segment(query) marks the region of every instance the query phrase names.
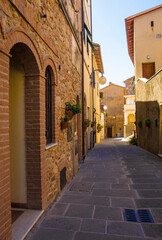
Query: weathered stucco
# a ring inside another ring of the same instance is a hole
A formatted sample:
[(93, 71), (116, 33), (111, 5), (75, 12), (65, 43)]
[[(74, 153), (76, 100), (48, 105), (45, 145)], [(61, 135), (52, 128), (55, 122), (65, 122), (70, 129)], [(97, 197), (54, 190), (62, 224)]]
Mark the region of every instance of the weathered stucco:
[[(162, 93), (162, 70), (161, 70), (157, 73), (150, 79), (147, 82), (146, 78), (145, 81), (139, 79), (137, 82), (136, 87), (136, 106), (137, 122), (137, 127), (138, 145), (156, 154), (160, 154), (161, 152), (162, 135), (161, 132), (162, 125), (162, 121), (160, 117), (161, 115)], [(146, 127), (143, 121), (147, 118), (151, 119), (151, 123), (150, 127)], [(139, 121), (143, 122), (142, 123), (142, 127), (138, 126)]]

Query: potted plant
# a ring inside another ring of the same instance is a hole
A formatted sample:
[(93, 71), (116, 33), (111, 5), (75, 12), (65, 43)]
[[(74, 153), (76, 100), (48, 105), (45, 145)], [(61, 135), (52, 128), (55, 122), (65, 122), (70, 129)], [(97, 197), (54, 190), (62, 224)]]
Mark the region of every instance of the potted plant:
[(81, 113), (81, 109), (82, 110), (79, 104), (75, 104), (77, 105), (72, 105), (72, 110), (74, 115), (79, 114), (77, 113)]
[(79, 113), (81, 113), (81, 108), (79, 104), (73, 105), (69, 102), (66, 102), (65, 105), (66, 105), (65, 108), (65, 114), (69, 116), (70, 120), (72, 119), (73, 115), (75, 115)]
[(101, 124), (97, 124), (97, 128), (98, 132), (99, 133), (103, 127)]
[(146, 127), (150, 127), (151, 123), (151, 120), (148, 118), (147, 118), (144, 120)]
[(65, 115), (65, 116), (62, 122), (61, 123), (61, 128), (62, 130), (67, 128), (68, 127), (68, 123), (70, 119), (68, 115)]
[(90, 121), (89, 119), (85, 119), (84, 122), (84, 130), (85, 130), (89, 127)]
[(65, 105), (65, 113), (68, 117), (69, 115), (70, 121), (72, 119), (73, 115), (73, 106), (70, 102), (66, 102)]
[(91, 126), (92, 128), (96, 125), (96, 121), (91, 121)]
[(140, 127), (141, 129), (142, 125), (142, 121), (138, 121), (138, 127)]

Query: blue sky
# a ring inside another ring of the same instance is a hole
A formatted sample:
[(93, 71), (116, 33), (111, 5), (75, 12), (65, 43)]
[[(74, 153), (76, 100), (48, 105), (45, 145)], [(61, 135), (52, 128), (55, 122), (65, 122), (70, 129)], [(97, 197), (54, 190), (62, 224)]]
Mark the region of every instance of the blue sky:
[(102, 87), (105, 87), (110, 82), (120, 85), (124, 85), (123, 81), (130, 77), (134, 75), (134, 67), (129, 57), (128, 53), (126, 36), (125, 23), (125, 18), (140, 12), (161, 4), (161, 0), (112, 0), (114, 1), (106, 0), (92, 0), (92, 8), (93, 30), (93, 41), (101, 45), (101, 50), (104, 68), (105, 75), (107, 79), (107, 84)]

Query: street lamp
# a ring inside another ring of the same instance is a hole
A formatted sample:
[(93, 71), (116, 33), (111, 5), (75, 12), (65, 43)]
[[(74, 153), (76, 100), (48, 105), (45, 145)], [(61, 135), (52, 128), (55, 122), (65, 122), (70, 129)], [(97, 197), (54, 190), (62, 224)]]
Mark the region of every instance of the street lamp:
[(98, 69), (94, 69), (91, 75), (91, 85), (93, 83), (94, 73), (95, 71), (99, 71), (101, 73), (101, 77), (99, 77), (99, 84), (104, 85), (107, 81), (106, 77), (103, 76), (103, 72), (102, 71)]

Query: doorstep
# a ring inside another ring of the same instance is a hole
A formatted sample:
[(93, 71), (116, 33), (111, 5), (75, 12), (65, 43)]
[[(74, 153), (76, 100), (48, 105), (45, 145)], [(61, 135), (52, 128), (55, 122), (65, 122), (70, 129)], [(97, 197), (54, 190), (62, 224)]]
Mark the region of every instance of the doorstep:
[(44, 212), (44, 210), (38, 210), (22, 209), (12, 208), (12, 210), (23, 211), (23, 212), (12, 225), (12, 240), (23, 240), (27, 235), (33, 227), (35, 224), (37, 222)]

